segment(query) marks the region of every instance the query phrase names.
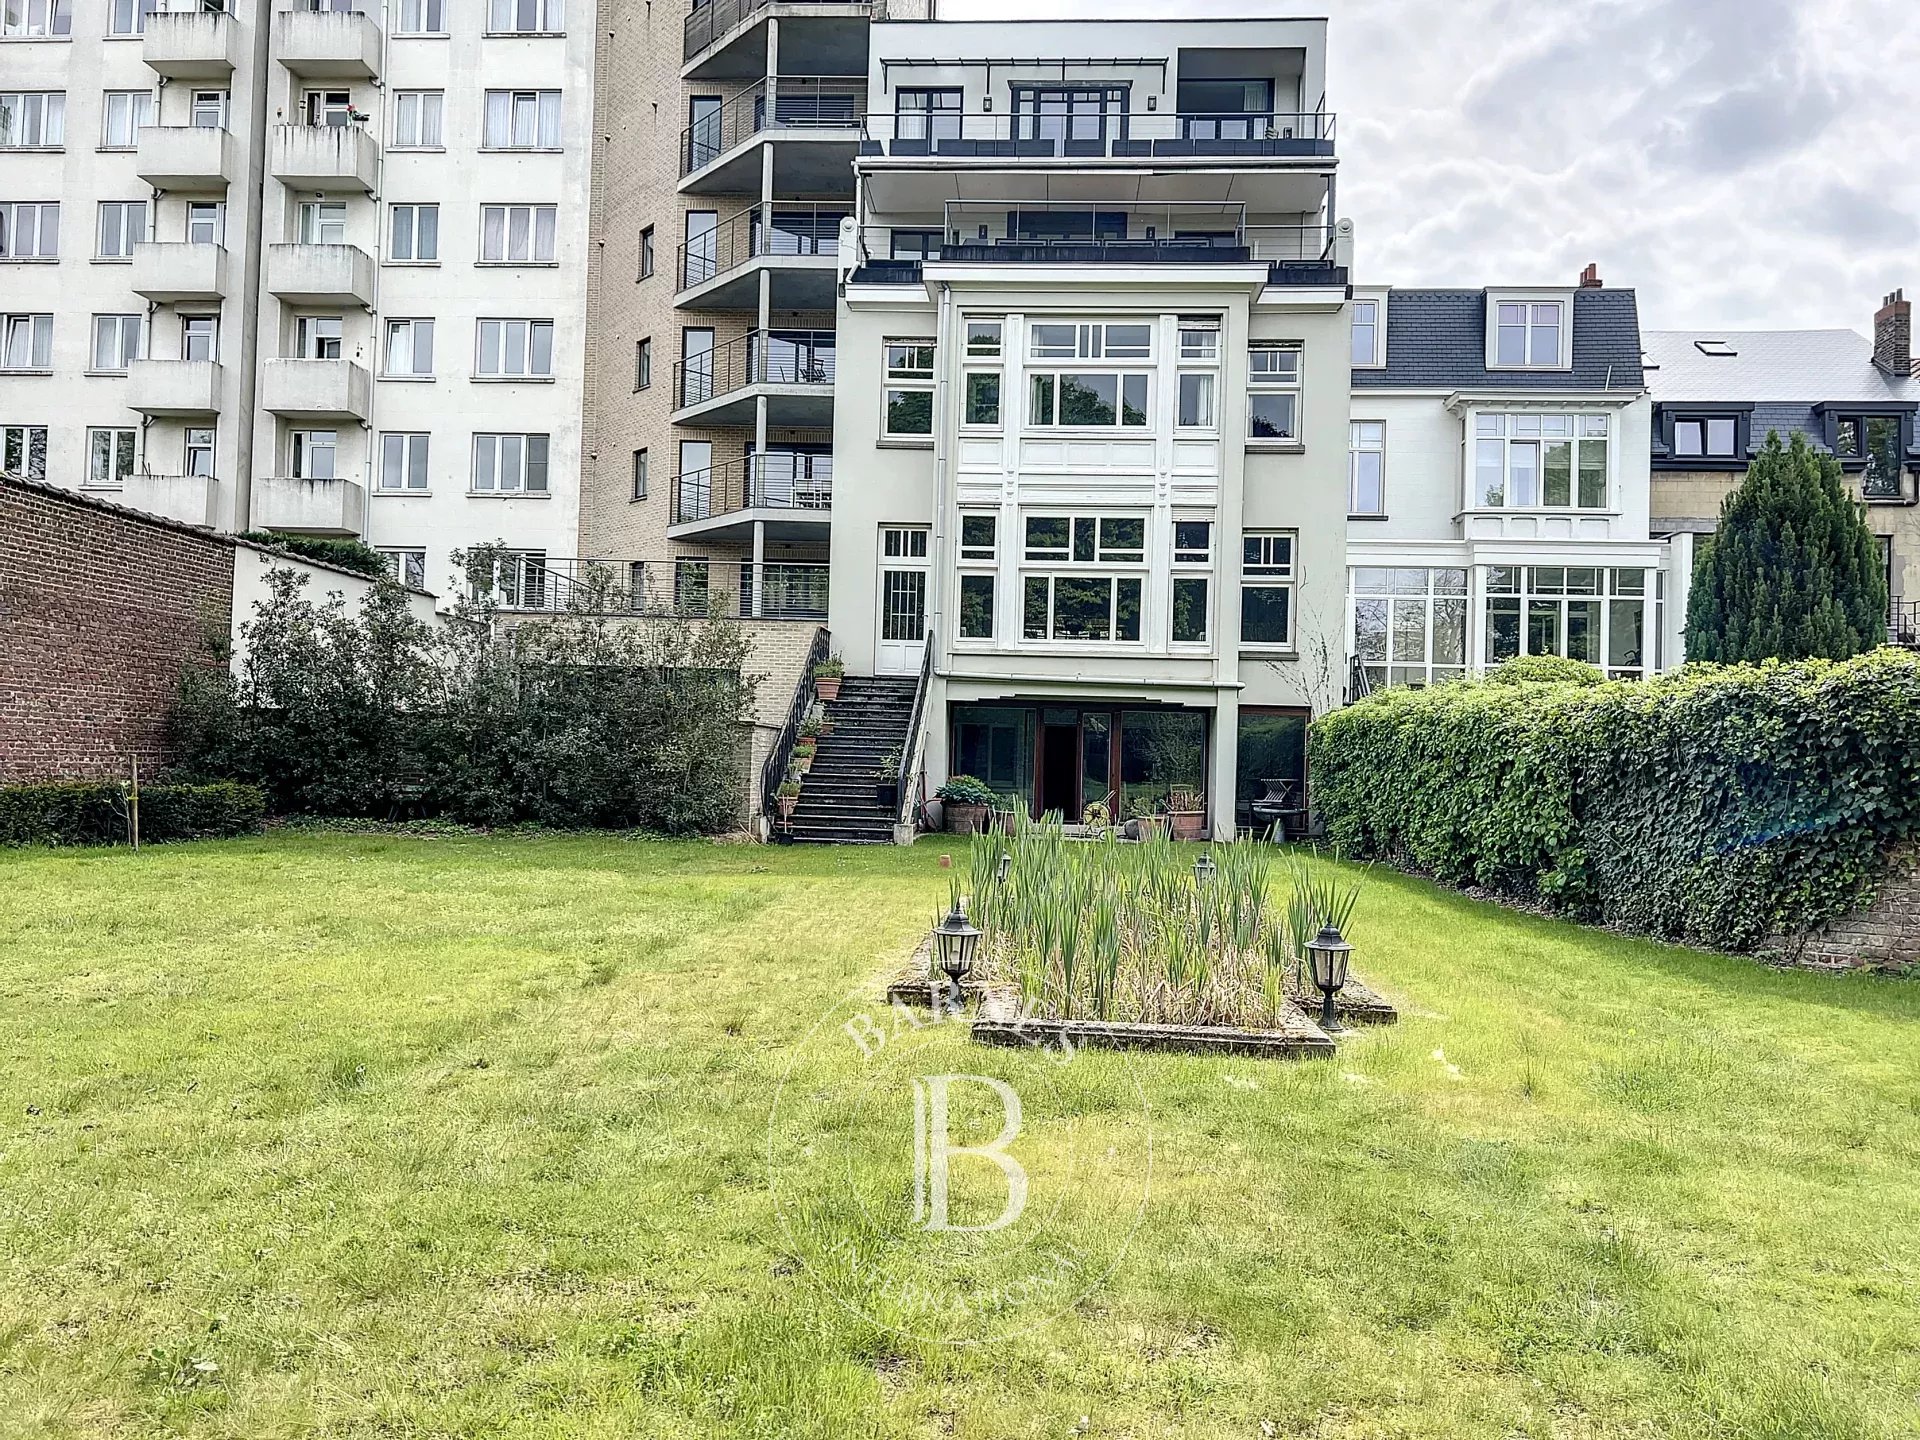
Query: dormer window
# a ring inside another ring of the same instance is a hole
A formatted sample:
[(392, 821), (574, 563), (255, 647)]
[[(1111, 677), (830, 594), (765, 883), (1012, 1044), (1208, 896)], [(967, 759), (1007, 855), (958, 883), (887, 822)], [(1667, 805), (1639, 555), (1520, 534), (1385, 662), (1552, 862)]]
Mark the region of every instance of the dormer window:
[(1555, 367), (1561, 364), (1564, 307), (1559, 301), (1549, 302), (1503, 302), (1498, 305), (1498, 330), (1496, 344), (1496, 362), (1499, 368)]
[(1737, 459), (1738, 423), (1736, 416), (1711, 416), (1677, 417), (1674, 423), (1672, 454), (1675, 458)]

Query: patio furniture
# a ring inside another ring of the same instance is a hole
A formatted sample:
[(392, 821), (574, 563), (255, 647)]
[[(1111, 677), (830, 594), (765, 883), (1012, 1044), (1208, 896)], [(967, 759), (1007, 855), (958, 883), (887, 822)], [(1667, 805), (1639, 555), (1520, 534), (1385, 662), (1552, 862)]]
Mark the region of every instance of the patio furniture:
[(1282, 778), (1264, 778), (1260, 781), (1265, 793), (1251, 800), (1250, 809), (1257, 831), (1271, 833), (1276, 843), (1283, 843), (1291, 837), (1305, 833), (1307, 814), (1301, 782)]

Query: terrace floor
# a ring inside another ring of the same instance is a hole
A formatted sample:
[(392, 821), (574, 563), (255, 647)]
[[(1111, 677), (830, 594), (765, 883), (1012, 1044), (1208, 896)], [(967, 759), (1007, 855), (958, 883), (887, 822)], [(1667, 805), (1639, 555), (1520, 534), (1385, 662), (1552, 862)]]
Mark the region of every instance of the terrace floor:
[[(424, 838), (288, 833), (260, 840), (118, 852), (0, 853), (0, 1405), (7, 1433), (40, 1436), (859, 1436), (1880, 1437), (1920, 1428), (1920, 986), (1779, 972), (1511, 914), (1390, 874), (1370, 878), (1353, 929), (1357, 967), (1401, 1008), (1399, 1025), (1354, 1033), (1331, 1061), (1085, 1055), (1072, 1083), (1093, 1109), (1145, 1102), (1153, 1133), (1153, 1180), (1132, 1245), (1097, 1289), (1025, 1331), (973, 1348), (904, 1338), (832, 1298), (796, 1258), (769, 1191), (769, 1109), (797, 1046), (838, 997), (897, 971), (947, 894), (938, 841), (908, 849), (734, 848), (583, 838)], [(987, 1064), (959, 1027), (927, 1042), (955, 1072)], [(864, 1164), (883, 1189), (904, 1160), (878, 1142)]]

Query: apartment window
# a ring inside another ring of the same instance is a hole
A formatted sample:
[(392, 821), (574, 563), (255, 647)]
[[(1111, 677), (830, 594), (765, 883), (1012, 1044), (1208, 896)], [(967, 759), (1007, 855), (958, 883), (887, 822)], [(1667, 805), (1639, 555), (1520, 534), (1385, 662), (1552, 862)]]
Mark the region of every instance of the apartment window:
[(294, 478), (319, 480), (337, 478), (337, 432), (330, 430), (296, 430), (290, 434), (290, 472)]
[(1062, 371), (1030, 374), (1029, 425), (1036, 428), (1070, 427), (1081, 428), (1115, 427), (1143, 428), (1147, 425), (1148, 377), (1145, 373), (1124, 374)]
[(561, 91), (555, 90), (503, 91), (486, 91), (483, 147), (489, 149), (559, 149), (561, 144)]
[(189, 476), (209, 478), (215, 475), (215, 447), (216, 433), (213, 428), (199, 427), (190, 427), (185, 430), (183, 453), (183, 463), (184, 473)]
[(311, 127), (328, 128), (344, 128), (353, 122), (355, 113), (349, 90), (314, 90), (305, 93), (303, 111), (305, 124)]
[(548, 486), (549, 435), (543, 434), (476, 434), (474, 438), (472, 490), (482, 493), (546, 493)]
[(426, 554), (422, 549), (383, 549), (379, 552), (385, 560), (390, 577), (403, 585), (416, 589), (424, 589)]
[(394, 96), (393, 148), (437, 150), (443, 148), (443, 125), (444, 91), (395, 91)]
[(1350, 571), (1353, 625), (1349, 652), (1361, 663), (1374, 686), (1428, 686), (1465, 675), (1469, 613), (1467, 569), (1450, 567), (1359, 568)]
[(438, 204), (394, 204), (391, 209), (389, 260), (413, 263), (438, 262)]
[(1610, 679), (1642, 679), (1650, 668), (1654, 634), (1653, 595), (1646, 570), (1557, 567), (1490, 567), (1486, 572), (1485, 658), (1489, 666), (1521, 654), (1562, 656), (1603, 667)]
[(1359, 368), (1373, 368), (1383, 363), (1380, 357), (1380, 302), (1376, 300), (1355, 300), (1352, 309), (1352, 334), (1351, 366)]
[(635, 375), (634, 388), (636, 392), (650, 387), (652, 378), (652, 343), (650, 337), (636, 341), (635, 354)]
[(1243, 535), (1243, 557), (1241, 591), (1243, 645), (1289, 649), (1293, 646), (1294, 592), (1296, 581), (1296, 531), (1250, 532)]
[(295, 330), (296, 358), (327, 360), (341, 359), (343, 322), (340, 316), (305, 315), (297, 318)]
[(945, 238), (944, 231), (894, 228), (890, 232), (890, 258), (923, 261), (939, 258)]
[(94, 358), (91, 369), (125, 374), (129, 362), (140, 358), (140, 315), (94, 315)]
[(488, 32), (498, 34), (559, 34), (564, 28), (564, 0), (489, 0), (488, 17)]
[[(997, 515), (990, 513), (962, 513), (960, 518), (959, 557), (962, 570), (959, 580), (959, 639), (990, 640), (995, 636), (995, 602), (997, 581), (993, 569), (997, 559)], [(986, 567), (970, 571), (967, 567)]]
[(153, 124), (153, 94), (149, 91), (107, 91), (103, 98), (101, 148), (118, 150), (134, 149), (137, 145), (139, 129)]
[(1001, 422), (1001, 375), (999, 371), (968, 370), (965, 379), (964, 410), (962, 423), (969, 426), (997, 428)]
[(381, 464), (378, 487), (383, 491), (406, 491), (425, 492), (429, 486), (429, 435), (425, 433), (386, 433), (381, 436)]
[(1263, 344), (1249, 347), (1249, 437), (1254, 440), (1289, 441), (1297, 439), (1302, 350), (1297, 344)]
[(0, 202), (0, 259), (57, 259), (60, 206), (58, 202)]
[(1604, 415), (1479, 414), (1475, 416), (1474, 477), (1470, 508), (1549, 509), (1603, 509), (1608, 501), (1609, 418)]
[(641, 229), (639, 244), (639, 269), (638, 278), (643, 280), (652, 276), (655, 271), (655, 227), (648, 226)]
[(552, 263), (555, 259), (557, 207), (553, 205), (485, 205), (482, 209), (481, 261), (492, 263)]
[(346, 243), (347, 208), (346, 202), (328, 201), (324, 202), (303, 202), (300, 207), (299, 232), (300, 243), (337, 245)]
[(961, 516), (959, 551), (962, 562), (994, 563), (997, 558), (997, 516), (991, 513), (972, 513)]
[(959, 578), (959, 638), (965, 640), (992, 640), (995, 636), (995, 613), (996, 577), (989, 573), (962, 573)]
[(1902, 424), (1899, 416), (1853, 415), (1830, 419), (1833, 437), (1831, 448), (1836, 456), (1851, 467), (1860, 467), (1862, 492), (1864, 499), (1903, 499), (1902, 476)]
[(7, 0), (0, 8), (0, 36), (12, 38), (41, 38), (71, 35), (71, 0)]
[(478, 324), (476, 376), (501, 378), (552, 377), (553, 322), (545, 320), (480, 320)]
[(224, 243), (224, 204), (220, 202), (190, 202), (187, 207), (185, 236), (187, 243), (203, 245)]
[(225, 129), (229, 100), (229, 92), (216, 90), (198, 90), (193, 93), (190, 115), (190, 123), (193, 128), (208, 129)]
[(0, 92), (0, 148), (53, 148), (64, 144), (65, 92), (22, 92)]
[(120, 487), (134, 471), (137, 433), (134, 428), (112, 427), (89, 427), (88, 432), (88, 485), (103, 487)]
[(648, 493), (649, 469), (649, 451), (645, 447), (632, 451), (632, 487), (631, 498), (636, 501), (646, 500)]
[(182, 359), (190, 361), (218, 361), (218, 316), (209, 314), (181, 316), (182, 342)]
[(895, 139), (915, 141), (955, 140), (962, 137), (962, 112), (963, 92), (956, 88), (906, 88), (896, 92)]
[(395, 31), (396, 35), (438, 35), (446, 33), (445, 18), (445, 0), (399, 0), (398, 17)]
[(1026, 560), (1074, 563), (1132, 564), (1145, 562), (1145, 521), (1137, 517), (1037, 516), (1026, 519), (1024, 552)]
[[(1146, 523), (1143, 517), (1031, 516), (1025, 520), (1023, 558), (1031, 566), (1037, 564), (1054, 573), (1025, 572), (1022, 578), (1022, 622), (1024, 638), (1029, 640), (1137, 642), (1141, 637), (1141, 609)], [(1135, 573), (1111, 573), (1113, 567), (1125, 567)]]
[(431, 377), (434, 372), (434, 343), (435, 321), (429, 318), (389, 319), (386, 324), (386, 339), (383, 375), (392, 378), (412, 378)]
[(98, 207), (97, 240), (97, 257), (105, 259), (126, 259), (132, 256), (134, 246), (146, 237), (146, 201), (102, 201)]
[(1562, 364), (1562, 350), (1565, 312), (1562, 303), (1557, 302), (1500, 302), (1497, 306), (1497, 329), (1494, 362), (1498, 368), (1517, 368), (1556, 367)]
[(1360, 516), (1384, 516), (1384, 460), (1386, 429), (1385, 422), (1357, 421), (1350, 424), (1350, 493), (1349, 506), (1350, 514)]
[(0, 369), (15, 371), (39, 371), (51, 369), (51, 342), (54, 317), (50, 314), (0, 314), (0, 341), (4, 341), (4, 349), (0, 351)]
[(1674, 420), (1671, 453), (1674, 458), (1738, 459), (1738, 421), (1736, 416), (1714, 416), (1679, 417)]
[(1171, 615), (1169, 640), (1176, 645), (1197, 645), (1209, 642), (1213, 524), (1209, 521), (1175, 519), (1173, 527), (1173, 565), (1170, 584)]
[(11, 425), (0, 428), (0, 469), (31, 479), (44, 480), (46, 476), (46, 455), (49, 431), (46, 426)]
[(885, 435), (899, 437), (931, 437), (935, 346), (931, 339), (890, 339), (885, 340)]
[[(108, 35), (113, 36), (126, 36), (143, 34), (147, 16), (161, 11), (161, 0), (108, 0)], [(6, 8), (11, 12), (15, 6), (10, 2)], [(27, 0), (30, 8), (33, 0)]]
[(1031, 329), (1030, 355), (1036, 360), (1065, 359), (1126, 361), (1151, 359), (1152, 328), (1149, 324), (1130, 322), (1084, 323), (1040, 322)]

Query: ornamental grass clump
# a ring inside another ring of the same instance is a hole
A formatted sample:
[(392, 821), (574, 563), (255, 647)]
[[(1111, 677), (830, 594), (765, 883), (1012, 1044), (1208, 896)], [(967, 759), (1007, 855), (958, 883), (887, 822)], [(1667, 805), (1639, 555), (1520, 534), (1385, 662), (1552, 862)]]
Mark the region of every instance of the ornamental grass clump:
[[(1204, 880), (1195, 874), (1193, 850), (1160, 836), (1138, 843), (1123, 842), (1110, 833), (1093, 840), (1069, 838), (1058, 822), (1020, 822), (1011, 834), (975, 836), (969, 866), (975, 923), (984, 931), (981, 966), (987, 980), (1016, 986), (1030, 1012), (1060, 1019), (1260, 1027), (1276, 1024), (1288, 1010), (1286, 974), (1301, 965), (1305, 944), (1334, 909), (1349, 922), (1358, 888), (1321, 881), (1297, 861), (1285, 867), (1295, 893), (1279, 905), (1270, 894), (1277, 851), (1259, 842), (1241, 841), (1212, 847), (1213, 875)], [(1291, 918), (1302, 906), (1313, 925), (1297, 942)], [(1002, 880), (1002, 856), (1012, 857)]]

